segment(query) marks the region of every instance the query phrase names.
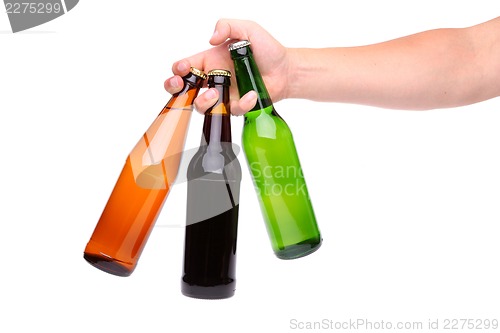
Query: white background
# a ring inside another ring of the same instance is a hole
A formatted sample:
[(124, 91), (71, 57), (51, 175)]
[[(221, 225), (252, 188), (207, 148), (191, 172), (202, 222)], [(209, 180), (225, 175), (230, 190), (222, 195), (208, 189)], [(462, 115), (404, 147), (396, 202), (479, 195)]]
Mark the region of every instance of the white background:
[[(352, 105), (292, 100), (277, 102), (275, 107), (292, 128), (324, 241), (322, 249), (310, 256), (293, 261), (279, 261), (271, 250), (245, 160), (240, 153), (244, 174), (241, 191), (236, 296), (219, 302), (190, 299), (180, 294), (185, 210), (185, 182), (173, 187), (134, 274), (126, 279), (103, 273), (83, 261), (83, 251), (122, 167), (127, 154), (170, 97), (162, 87), (174, 61), (206, 49), (216, 21), (223, 16), (257, 21), (287, 47), (316, 47), (364, 45), (439, 27), (465, 27), (500, 16), (499, 1), (373, 1), (369, 0), (333, 1), (98, 1), (82, 0), (71, 12), (55, 20), (22, 33), (12, 34), (6, 14), (0, 13), (0, 259), (0, 332), (295, 332), (289, 321), (311, 322), (326, 319), (340, 322), (359, 319), (375, 322), (420, 321), (427, 327), (428, 320), (461, 318), (500, 319), (499, 231), (500, 227), (500, 99), (495, 99), (466, 107), (425, 112), (390, 110)], [(193, 113), (186, 148), (197, 148), (201, 132), (202, 116)], [(240, 144), (242, 117), (233, 119), (233, 142)]]

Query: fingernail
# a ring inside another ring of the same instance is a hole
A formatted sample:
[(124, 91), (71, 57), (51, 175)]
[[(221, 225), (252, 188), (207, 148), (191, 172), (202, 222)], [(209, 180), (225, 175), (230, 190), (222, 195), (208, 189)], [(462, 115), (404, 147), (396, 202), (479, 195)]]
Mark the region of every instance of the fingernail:
[(188, 70), (189, 69), (185, 63), (183, 62), (179, 62), (177, 66), (177, 68), (180, 72), (184, 72)]
[(245, 102), (249, 102), (257, 98), (257, 94), (256, 92), (252, 90), (253, 91), (248, 92), (247, 94), (243, 96), (243, 98)]
[(216, 36), (217, 38), (218, 33), (218, 32), (219, 31), (215, 30), (211, 38), (211, 40), (215, 38)]
[(216, 98), (216, 90), (214, 89), (208, 89), (205, 94), (206, 98), (208, 99), (212, 99)]
[(169, 83), (172, 88), (179, 88), (179, 86), (178, 81), (174, 78), (173, 78), (169, 80)]

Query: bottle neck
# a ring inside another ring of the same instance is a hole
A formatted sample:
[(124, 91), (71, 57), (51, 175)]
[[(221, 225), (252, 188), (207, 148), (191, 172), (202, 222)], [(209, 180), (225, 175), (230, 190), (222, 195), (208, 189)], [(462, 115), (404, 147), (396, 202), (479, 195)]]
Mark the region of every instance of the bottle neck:
[(234, 62), (235, 72), (240, 97), (252, 90), (256, 91), (258, 95), (256, 106), (249, 112), (267, 109), (271, 112), (272, 108), (272, 102), (257, 65), (254, 59), (251, 49), (248, 46), (246, 47), (231, 51), (231, 56)]
[(182, 90), (172, 95), (171, 99), (169, 101), (166, 106), (167, 109), (177, 109), (179, 108), (188, 110), (192, 110), (192, 107), (194, 100), (197, 96), (203, 84), (203, 78), (192, 73), (190, 73), (183, 77), (183, 86)]
[(202, 144), (205, 144), (209, 146), (214, 146), (218, 145), (222, 142), (232, 142), (231, 133), (230, 117), (229, 102), (229, 86), (227, 85), (217, 84), (212, 87), (219, 91), (219, 98), (215, 105), (206, 111), (204, 120)]
[(203, 78), (190, 72), (182, 78), (184, 84), (183, 85), (182, 90), (174, 94), (174, 96), (179, 95), (185, 94), (188, 91), (194, 89), (198, 89), (198, 90), (202, 87), (203, 83)]

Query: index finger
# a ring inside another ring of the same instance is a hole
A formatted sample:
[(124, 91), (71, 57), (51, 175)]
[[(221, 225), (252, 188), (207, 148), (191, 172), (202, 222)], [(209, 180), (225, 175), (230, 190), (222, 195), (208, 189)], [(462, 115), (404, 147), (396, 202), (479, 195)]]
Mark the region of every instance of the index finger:
[(217, 46), (183, 59), (178, 61), (173, 64), (172, 69), (173, 73), (181, 76), (186, 75), (189, 71), (190, 67), (194, 67), (203, 71), (207, 72), (213, 69), (228, 69), (232, 68), (232, 61), (231, 59), (225, 42), (225, 44)]

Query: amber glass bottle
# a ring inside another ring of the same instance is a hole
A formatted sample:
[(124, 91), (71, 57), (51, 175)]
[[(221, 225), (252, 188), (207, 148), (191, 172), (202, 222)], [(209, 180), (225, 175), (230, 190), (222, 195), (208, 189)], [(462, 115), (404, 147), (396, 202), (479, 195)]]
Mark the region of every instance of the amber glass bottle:
[(84, 258), (92, 265), (108, 273), (120, 276), (129, 276), (134, 270), (167, 195), (177, 175), (188, 126), (192, 112), (194, 100), (203, 84), (206, 74), (192, 67), (190, 73), (183, 78), (184, 84), (182, 91), (173, 95), (166, 105), (127, 157), (126, 162), (92, 235), (84, 251)]
[(219, 92), (219, 99), (214, 106), (206, 111), (204, 120), (203, 133), (199, 150), (190, 161), (187, 174), (188, 181), (187, 222), (185, 233), (184, 261), (181, 290), (184, 295), (191, 297), (207, 299), (221, 299), (233, 296), (235, 291), (236, 277), (236, 251), (240, 186), (241, 178), (241, 168), (232, 147), (229, 101), (230, 72), (225, 70), (213, 70), (208, 73), (208, 86), (217, 88)]

